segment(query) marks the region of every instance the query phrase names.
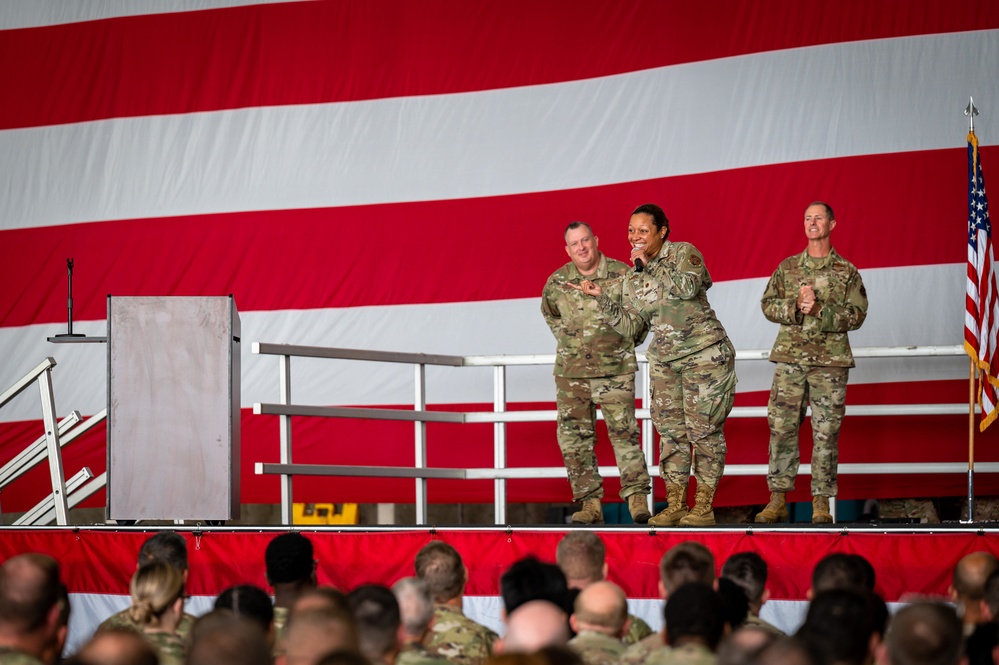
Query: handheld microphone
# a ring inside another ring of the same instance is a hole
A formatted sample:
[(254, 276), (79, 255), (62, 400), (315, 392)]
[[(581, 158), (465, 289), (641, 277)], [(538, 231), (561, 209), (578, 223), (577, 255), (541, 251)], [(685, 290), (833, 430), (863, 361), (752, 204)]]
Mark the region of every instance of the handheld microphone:
[(635, 259), (635, 270), (638, 274), (639, 273), (643, 272), (644, 268), (644, 264), (642, 260), (640, 259)]

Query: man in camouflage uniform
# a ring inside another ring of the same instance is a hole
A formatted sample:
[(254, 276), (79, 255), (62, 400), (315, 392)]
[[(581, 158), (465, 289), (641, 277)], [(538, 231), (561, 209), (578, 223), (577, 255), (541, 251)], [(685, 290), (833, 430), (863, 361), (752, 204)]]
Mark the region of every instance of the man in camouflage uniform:
[(626, 596), (619, 586), (607, 581), (598, 581), (588, 586), (579, 593), (574, 604), (574, 612), (570, 618), (570, 624), (577, 635), (567, 643), (582, 658), (584, 665), (616, 665), (625, 648), (622, 638), (626, 630), (628, 620)]
[(598, 250), (598, 241), (587, 224), (573, 221), (564, 232), (566, 251), (571, 260), (550, 276), (544, 288), (540, 310), (558, 343), (554, 368), (558, 414), (557, 438), (565, 462), (574, 500), (582, 502), (582, 509), (571, 516), (574, 523), (591, 524), (603, 523), (601, 500), (604, 494), (595, 453), (596, 435), (596, 406), (600, 404), (620, 472), (621, 492), (636, 523), (646, 523), (651, 516), (647, 505), (651, 486), (645, 459), (640, 446), (640, 433), (635, 414), (635, 374), (637, 367), (634, 348), (644, 340), (646, 329), (642, 326), (629, 335), (621, 335), (603, 321), (597, 303), (580, 292), (577, 285), (585, 278), (601, 286), (609, 297), (620, 303), (624, 276), (631, 270), (627, 264), (607, 257)]
[[(715, 559), (710, 550), (701, 543), (690, 540), (679, 543), (668, 550), (661, 559), (659, 567), (660, 578), (658, 587), (661, 597), (668, 602), (673, 593), (686, 584), (693, 582), (697, 582), (712, 586), (715, 580)], [(655, 633), (626, 648), (619, 661), (621, 665), (643, 665), (665, 656), (670, 649), (665, 639), (665, 630), (660, 633)]]
[(435, 605), (433, 623), (424, 643), (429, 650), (458, 665), (480, 665), (492, 655), (492, 646), (498, 636), (495, 632), (467, 618), (462, 612), (462, 601), (468, 574), (460, 555), (453, 547), (440, 541), (433, 541), (422, 548), (416, 556), (415, 565), (416, 576), (425, 583)]
[(277, 535), (269, 542), (265, 551), (265, 573), (267, 581), (274, 591), (274, 609), (273, 622), (277, 652), (281, 651), (284, 641), (284, 633), (290, 610), (296, 600), (306, 592), (317, 587), (316, 567), (317, 563), (314, 557), (314, 547), (307, 537), (296, 531)]
[(847, 332), (860, 328), (866, 317), (868, 302), (863, 282), (856, 267), (838, 254), (832, 247), (831, 234), (836, 224), (833, 210), (825, 202), (814, 202), (805, 210), (804, 225), (808, 245), (805, 251), (782, 261), (770, 279), (762, 299), (762, 310), (767, 319), (782, 325), (769, 357), (776, 365), (768, 407), (770, 431), (768, 485), (771, 492), (770, 502), (756, 517), (757, 524), (788, 520), (785, 494), (793, 489), (800, 461), (798, 436), (807, 406), (811, 401), (813, 440), (811, 493), (813, 497), (813, 523), (832, 523), (828, 500), (837, 494), (838, 437), (844, 413), (849, 368), (855, 365)]
[(726, 578), (740, 587), (745, 593), (748, 603), (748, 615), (743, 625), (748, 626), (756, 626), (779, 635), (785, 635), (780, 629), (760, 618), (760, 610), (769, 598), (770, 593), (767, 588), (768, 568), (766, 562), (758, 553), (750, 551), (734, 553), (724, 563), (721, 570), (721, 577)]
[[(156, 562), (170, 565), (182, 572), (186, 587), (189, 573), (186, 541), (181, 535), (173, 531), (161, 531), (148, 538), (140, 548), (137, 559), (136, 570), (145, 565)], [(97, 630), (116, 629), (122, 628), (142, 632), (140, 628), (129, 615), (128, 607), (104, 620)], [(184, 611), (175, 632), (182, 640), (186, 640), (196, 618)]]
[(663, 631), (669, 648), (655, 653), (646, 661), (646, 665), (716, 665), (715, 653), (721, 639), (729, 628), (725, 616), (724, 602), (720, 594), (707, 584), (699, 582), (691, 582), (681, 586), (668, 598), (664, 612), (665, 625)]
[(19, 555), (9, 558), (0, 567), (0, 663), (8, 665), (50, 665), (58, 661), (60, 655), (58, 645), (60, 638), (60, 615), (63, 610), (60, 604), (62, 587), (58, 562), (46, 555), (32, 553)]
[(400, 650), (395, 665), (440, 665), (448, 661), (444, 658), (430, 651), (423, 643), (429, 632), (434, 616), (434, 605), (426, 585), (423, 581), (413, 577), (405, 577), (394, 583), (392, 590), (399, 604), (401, 621), (401, 633)]
[[(556, 552), (556, 562), (565, 575), (569, 589), (581, 591), (596, 582), (603, 581), (607, 577), (606, 548), (599, 536), (593, 532), (580, 530), (570, 532), (559, 541)], [(621, 641), (626, 645), (634, 644), (654, 633), (646, 622), (637, 616), (629, 615), (628, 627)]]
[[(671, 229), (663, 209), (653, 203), (637, 207), (629, 221), (629, 240), (633, 245), (632, 260), (644, 269), (628, 273), (620, 303), (591, 279), (582, 280), (579, 288), (595, 297), (606, 322), (626, 337), (650, 325), (652, 340), (648, 349), (651, 383), (651, 416), (660, 435), (660, 474), (666, 484), (668, 507), (648, 522), (656, 526), (714, 526), (713, 500), (725, 465), (726, 443), (722, 427), (733, 405), (736, 382), (734, 348), (708, 300), (707, 293), (713, 283), (700, 252), (691, 243), (667, 241)], [(687, 505), (688, 484), (692, 466), (697, 484), (695, 504), (689, 511)]]

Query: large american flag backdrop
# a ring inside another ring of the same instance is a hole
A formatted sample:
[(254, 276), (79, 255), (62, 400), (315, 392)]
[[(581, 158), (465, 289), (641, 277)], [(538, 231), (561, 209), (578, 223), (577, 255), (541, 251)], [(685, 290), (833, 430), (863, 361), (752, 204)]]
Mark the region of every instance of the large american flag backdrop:
[[(682, 2), (367, 0), (296, 2), (4, 2), (0, 17), (0, 384), (9, 385), (47, 356), (54, 356), (57, 410), (94, 414), (106, 405), (106, 349), (98, 344), (53, 346), (45, 338), (66, 329), (66, 258), (73, 257), (76, 332), (105, 335), (106, 295), (233, 295), (242, 317), (242, 501), (278, 502), (278, 479), (253, 475), (254, 462), (278, 462), (278, 419), (252, 415), (252, 403), (278, 401), (277, 360), (249, 354), (252, 341), (463, 355), (554, 353), (554, 342), (538, 310), (544, 279), (566, 260), (561, 232), (571, 219), (590, 222), (609, 256), (627, 257), (627, 215), (637, 204), (659, 202), (671, 218), (674, 238), (698, 245), (716, 282), (709, 296), (738, 349), (769, 348), (777, 331), (760, 313), (759, 296), (778, 261), (803, 249), (802, 212), (813, 199), (828, 200), (836, 210), (835, 246), (861, 269), (870, 298), (870, 316), (853, 338), (854, 346), (959, 345), (962, 339), (966, 246), (965, 104), (975, 95), (982, 156), (999, 165), (999, 4), (988, 2), (825, 0)], [(964, 461), (967, 416), (848, 417), (841, 437), (841, 463)], [(299, 419), (295, 426), (295, 462), (407, 465), (413, 462), (412, 424)], [(966, 402), (968, 360), (862, 360), (851, 375), (850, 404)], [(411, 368), (305, 360), (294, 366), (293, 401), (311, 404), (411, 405)], [(492, 466), (492, 426), (430, 425), (427, 460), (431, 466)], [(302, 478), (294, 486), (298, 501), (412, 502), (413, 481)], [(954, 476), (854, 476), (841, 479), (841, 498), (962, 494), (967, 478)], [(437, 409), (491, 409), (492, 383), (487, 369), (438, 370), (428, 378), (428, 401)], [(36, 390), (0, 409), (0, 460), (7, 460), (42, 432)], [(553, 422), (510, 425), (510, 466), (561, 465)], [(552, 408), (554, 387), (548, 366), (510, 371), (510, 408)], [(730, 419), (728, 463), (766, 463), (767, 429), (764, 419)], [(765, 405), (772, 371), (768, 362), (740, 363), (738, 405)], [(485, 502), (493, 498), (490, 481), (431, 481), (430, 501)], [(104, 431), (100, 428), (64, 450), (66, 470), (105, 468)], [(4, 490), (3, 510), (25, 510), (44, 495), (48, 471), (39, 467)], [(508, 491), (513, 501), (568, 501), (565, 480), (512, 480)], [(767, 494), (763, 478), (726, 477), (718, 495), (719, 504), (763, 503)], [(991, 430), (982, 435), (978, 461), (999, 461)], [(981, 475), (978, 493), (999, 493), (999, 482)], [(599, 460), (612, 465), (611, 449), (603, 440)]]

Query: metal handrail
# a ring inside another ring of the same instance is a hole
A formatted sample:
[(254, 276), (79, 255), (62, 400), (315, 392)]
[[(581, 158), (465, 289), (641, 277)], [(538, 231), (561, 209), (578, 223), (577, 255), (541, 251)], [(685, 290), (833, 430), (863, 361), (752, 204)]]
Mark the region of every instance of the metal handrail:
[[(425, 524), (427, 511), (426, 482), (428, 478), (494, 479), (495, 522), (500, 525), (506, 522), (506, 480), (513, 478), (565, 478), (565, 467), (528, 467), (506, 468), (506, 423), (555, 421), (556, 410), (506, 411), (506, 368), (513, 366), (552, 365), (556, 354), (455, 356), (263, 343), (252, 344), (253, 354), (280, 356), (281, 403), (254, 403), (254, 414), (278, 415), (281, 420), (280, 464), (256, 462), (256, 474), (276, 474), (282, 477), (282, 523), (292, 524), (292, 475), (313, 475), (412, 478), (416, 481), (416, 523)], [(292, 464), (291, 420), (292, 416), (312, 416), (410, 421), (414, 423), (415, 464), (413, 468), (307, 464)], [(292, 357), (318, 358), (411, 364), (415, 367), (414, 409), (410, 410), (375, 408), (299, 405), (291, 403), (291, 380), (290, 361)], [(426, 467), (425, 427), (427, 422), (494, 423), (494, 467), (478, 469), (435, 469)], [(448, 412), (426, 410), (425, 370), (427, 366), (474, 367), (494, 367), (494, 408), (492, 412)], [(968, 412), (968, 404), (942, 404), (847, 405), (847, 415), (864, 416), (901, 415), (960, 415)], [(885, 463), (881, 464), (840, 464), (840, 472), (846, 474), (915, 473), (926, 474), (953, 473), (965, 470), (966, 466), (954, 463)], [(965, 352), (961, 345), (933, 346), (862, 347), (852, 350), (855, 358), (885, 358), (962, 356)], [(636, 417), (645, 423), (642, 428), (642, 444), (650, 473), (657, 473), (649, 408), (636, 408)], [(646, 354), (639, 351), (638, 393), (643, 404), (647, 404), (650, 397), (650, 380)], [(726, 475), (766, 475), (767, 466), (763, 464), (726, 465)], [(728, 417), (757, 418), (766, 416), (767, 407), (734, 407)], [(769, 348), (736, 351), (736, 361), (769, 360)], [(976, 464), (977, 470), (988, 473), (999, 472), (999, 463)], [(618, 467), (600, 467), (601, 476), (619, 476)], [(810, 474), (810, 465), (802, 464), (800, 474)]]

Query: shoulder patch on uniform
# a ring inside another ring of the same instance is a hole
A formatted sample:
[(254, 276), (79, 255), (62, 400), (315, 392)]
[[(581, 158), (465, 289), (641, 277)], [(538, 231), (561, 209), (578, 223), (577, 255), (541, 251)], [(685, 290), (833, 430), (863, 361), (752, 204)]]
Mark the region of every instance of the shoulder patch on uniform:
[(688, 258), (690, 264), (695, 267), (699, 267), (702, 263), (701, 257), (693, 255)]

